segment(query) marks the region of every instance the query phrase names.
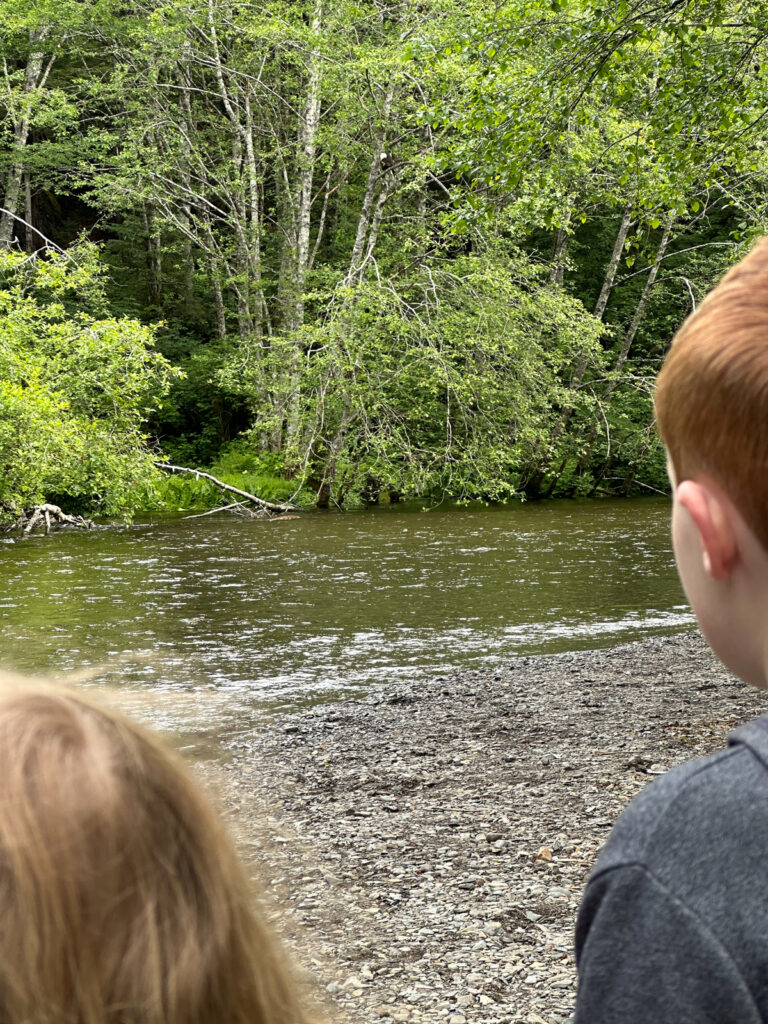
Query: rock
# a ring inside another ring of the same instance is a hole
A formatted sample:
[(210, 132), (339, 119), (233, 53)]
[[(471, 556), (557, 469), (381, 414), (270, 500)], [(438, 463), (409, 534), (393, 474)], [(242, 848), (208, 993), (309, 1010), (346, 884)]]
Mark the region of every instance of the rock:
[(343, 990), (358, 990), (362, 989), (362, 981), (354, 975), (347, 978), (340, 987)]
[[(251, 719), (233, 738), (225, 762), (199, 762), (194, 769), (220, 793), (239, 849), (268, 898), (267, 915), (288, 944), (321, 1005), (338, 1004), (324, 1016), (341, 1024), (448, 1024), (452, 1017), (475, 1024), (568, 1024), (574, 1002), (573, 925), (583, 886), (610, 825), (655, 769), (719, 748), (732, 721), (760, 714), (759, 694), (744, 690), (716, 668), (702, 641), (691, 635), (651, 640), (619, 649), (515, 660), (501, 671), (502, 684), (489, 687), (483, 673), (453, 673), (448, 685), (398, 672), (362, 697)], [(699, 707), (693, 697), (710, 679), (718, 680)], [(622, 770), (629, 758), (640, 753), (643, 764)], [(588, 713), (573, 713), (587, 701)], [(536, 859), (545, 848), (552, 857)]]
[(538, 851), (535, 858), (538, 861), (551, 862), (553, 858), (552, 850), (546, 846), (542, 846)]

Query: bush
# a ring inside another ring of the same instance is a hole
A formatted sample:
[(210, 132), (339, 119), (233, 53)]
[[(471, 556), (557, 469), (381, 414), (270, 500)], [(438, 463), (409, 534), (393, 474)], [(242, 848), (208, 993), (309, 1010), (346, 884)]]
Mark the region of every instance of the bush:
[(30, 258), (12, 252), (0, 255), (0, 520), (14, 520), (23, 510), (54, 495), (91, 514), (108, 514), (128, 518), (140, 507), (157, 476), (141, 427), (153, 406), (167, 390), (175, 371), (153, 348), (154, 330), (132, 319), (110, 317), (104, 303), (97, 249), (92, 245), (80, 245), (69, 254)]

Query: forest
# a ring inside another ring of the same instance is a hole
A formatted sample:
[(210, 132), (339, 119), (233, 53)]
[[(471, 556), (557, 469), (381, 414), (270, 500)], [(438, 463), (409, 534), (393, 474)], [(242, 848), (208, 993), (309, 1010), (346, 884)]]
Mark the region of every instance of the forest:
[(204, 470), (249, 492), (295, 505), (348, 508), (409, 498), (498, 501), (558, 496), (663, 492), (664, 458), (652, 424), (653, 381), (674, 331), (726, 268), (766, 229), (768, 3), (748, 0), (273, 0), (1, 0), (0, 253), (0, 522), (11, 523), (44, 501), (73, 513), (129, 519), (140, 512), (212, 507), (221, 493), (202, 479), (162, 472), (167, 463)]

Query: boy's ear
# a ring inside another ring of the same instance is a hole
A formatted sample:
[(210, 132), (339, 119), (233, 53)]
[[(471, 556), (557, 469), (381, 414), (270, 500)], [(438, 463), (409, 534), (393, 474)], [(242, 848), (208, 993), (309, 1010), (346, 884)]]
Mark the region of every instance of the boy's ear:
[(676, 489), (675, 498), (679, 505), (687, 511), (695, 526), (701, 540), (703, 566), (706, 573), (715, 580), (722, 581), (729, 577), (737, 552), (737, 538), (726, 501), (715, 490), (704, 483), (692, 480), (684, 480)]

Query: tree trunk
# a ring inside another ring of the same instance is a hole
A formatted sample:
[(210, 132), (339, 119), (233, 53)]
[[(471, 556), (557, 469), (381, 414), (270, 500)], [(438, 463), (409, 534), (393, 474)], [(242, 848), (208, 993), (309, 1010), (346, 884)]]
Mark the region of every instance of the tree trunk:
[[(635, 312), (622, 341), (611, 376), (603, 391), (601, 402), (606, 404), (621, 382), (621, 372), (626, 364), (631, 347), (642, 319), (672, 232), (674, 220), (670, 214), (666, 221), (654, 262), (650, 269)], [(595, 428), (592, 432), (584, 453), (579, 462), (578, 471), (583, 472), (588, 466), (593, 455), (599, 431)], [(609, 454), (603, 467), (596, 475), (595, 489), (610, 471), (611, 458)]]
[(614, 285), (615, 278), (631, 223), (631, 207), (627, 203), (615, 242), (612, 254), (607, 267), (600, 294), (593, 313), (597, 318), (602, 320)]
[(182, 113), (181, 124), (182, 167), (181, 172), (183, 195), (181, 203), (180, 218), (185, 228), (183, 243), (183, 295), (185, 310), (188, 315), (194, 299), (194, 262), (192, 242), (190, 235), (192, 226), (192, 209), (190, 199), (192, 194), (191, 181), (191, 135), (194, 126), (191, 107), (190, 93), (188, 85), (188, 69), (186, 64), (181, 67), (179, 77), (180, 85), (179, 102)]
[(255, 300), (255, 307), (252, 311), (254, 336), (260, 341), (262, 336), (262, 311), (264, 304), (264, 299), (261, 281), (261, 224), (259, 176), (253, 136), (254, 126), (250, 95), (250, 85), (248, 85), (245, 97), (245, 109), (246, 121), (244, 129), (245, 143), (245, 157), (248, 186), (248, 251), (251, 286), (250, 291)]
[(570, 239), (569, 229), (573, 205), (573, 201), (569, 199), (567, 206), (563, 224), (556, 231), (553, 247), (552, 262), (549, 277), (549, 283), (558, 286), (562, 286), (564, 279), (565, 262)]
[(673, 216), (668, 216), (657, 251), (655, 261), (651, 267), (633, 317), (624, 337), (614, 368), (615, 379), (608, 384), (605, 393), (605, 397), (609, 397), (613, 392), (618, 384), (618, 377), (626, 362), (632, 345), (645, 312), (651, 291), (653, 287), (670, 238), (674, 222)]
[[(631, 224), (631, 208), (628, 203), (623, 215), (610, 260), (607, 266), (601, 290), (594, 311), (594, 315), (602, 321), (614, 284), (616, 275), (626, 240)], [(582, 382), (587, 368), (587, 357), (584, 353), (579, 359), (571, 381), (571, 388), (578, 388)], [(566, 424), (572, 410), (568, 410), (564, 426)]]
[[(290, 332), (299, 330), (304, 323), (304, 292), (307, 269), (309, 264), (312, 192), (321, 104), (320, 89), (320, 62), (317, 54), (314, 50), (309, 57), (308, 77), (305, 103), (299, 126), (298, 141), (298, 178), (294, 199), (295, 221), (295, 244), (291, 272), (289, 305), (286, 318), (286, 326)], [(319, 34), (322, 24), (322, 1), (317, 0), (311, 22), (312, 33)]]
[(210, 260), (210, 278), (214, 301), (216, 332), (218, 338), (224, 339), (227, 333), (226, 314), (219, 272), (214, 260)]
[(333, 494), (333, 485), (337, 476), (338, 458), (342, 451), (347, 434), (352, 421), (351, 411), (349, 402), (347, 402), (341, 416), (340, 421), (333, 438), (328, 447), (322, 478), (317, 494), (316, 503), (318, 508), (328, 508)]
[[(290, 281), (285, 326), (289, 334), (295, 334), (303, 327), (305, 305), (304, 294), (310, 251), (312, 192), (321, 104), (320, 60), (316, 51), (311, 51), (309, 61), (306, 99), (298, 133), (298, 176), (294, 199), (295, 244), (290, 267)], [(300, 369), (300, 354), (297, 340), (288, 370), (289, 389), (287, 398), (286, 441), (290, 442), (298, 434), (301, 397), (299, 385)], [(322, 0), (316, 0), (311, 22), (312, 33), (319, 35), (322, 25)]]
[[(628, 203), (623, 214), (610, 259), (607, 266), (601, 290), (594, 311), (595, 316), (602, 320), (612, 290), (626, 239), (631, 225), (631, 208)], [(535, 467), (529, 472), (528, 485), (533, 495), (551, 496), (568, 463), (571, 454), (570, 445), (551, 477), (545, 486), (546, 469)], [(555, 444), (563, 437), (574, 410), (572, 406), (567, 406), (562, 411), (559, 419), (552, 432), (551, 443)], [(570, 383), (572, 390), (581, 387), (587, 368), (587, 354), (583, 353), (579, 358)]]
[(149, 303), (158, 308), (162, 305), (162, 253), (160, 232), (155, 223), (154, 212), (150, 206), (144, 204), (141, 211), (143, 227), (146, 236), (148, 273), (147, 287)]
[(330, 197), (338, 186), (330, 187), (333, 171), (333, 167), (327, 177), (323, 189), (323, 203), (320, 216), (317, 227), (315, 239), (309, 259), (308, 269), (312, 269), (318, 251), (322, 240), (325, 228)]
[(392, 178), (381, 189), (377, 202), (368, 237), (365, 257), (360, 267), (360, 273), (364, 270), (366, 264), (372, 260), (377, 239), (383, 216), (384, 206), (394, 191), (396, 186), (396, 180), (393, 172), (389, 172)]
[[(27, 60), (21, 109), (14, 118), (14, 134), (11, 161), (6, 180), (2, 212), (0, 210), (0, 249), (8, 249), (16, 238), (15, 230), (16, 218), (21, 200), (22, 185), (24, 172), (23, 153), (29, 137), (31, 126), (32, 93), (43, 87), (53, 63), (52, 58), (44, 70), (43, 65), (43, 51), (33, 49)], [(33, 45), (43, 42), (48, 33), (48, 29), (30, 32), (30, 41)]]
[(35, 233), (33, 225), (32, 192), (30, 172), (27, 169), (24, 173), (25, 213), (25, 248), (27, 252), (31, 254), (35, 251)]
[(557, 229), (553, 247), (552, 263), (549, 276), (549, 283), (558, 286), (562, 286), (564, 281), (565, 259), (570, 239), (569, 235), (566, 228), (562, 227)]
[(382, 175), (382, 156), (386, 135), (386, 125), (389, 118), (394, 95), (394, 86), (390, 84), (385, 95), (380, 126), (374, 137), (373, 149), (367, 182), (360, 213), (346, 280), (347, 285), (359, 280), (366, 251), (366, 242), (377, 193)]

